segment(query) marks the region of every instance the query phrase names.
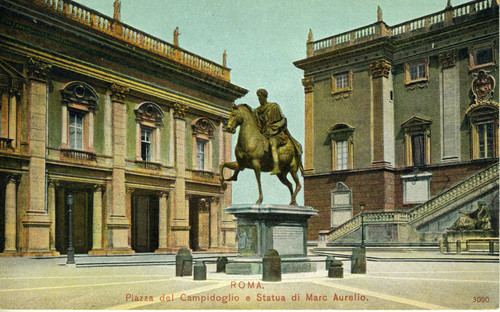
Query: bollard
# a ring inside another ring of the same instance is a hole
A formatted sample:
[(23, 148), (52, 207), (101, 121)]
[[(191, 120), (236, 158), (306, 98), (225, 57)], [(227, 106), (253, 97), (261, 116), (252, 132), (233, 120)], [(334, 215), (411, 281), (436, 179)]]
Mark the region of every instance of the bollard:
[(494, 254), (494, 242), (495, 241), (491, 240), (489, 242), (489, 254)]
[(262, 261), (263, 267), (263, 276), (262, 281), (270, 281), (272, 282), (281, 281), (281, 260), (277, 251), (273, 249), (271, 249), (266, 252)]
[(330, 266), (333, 261), (335, 261), (335, 257), (330, 255), (326, 257), (326, 261), (325, 268), (327, 270), (329, 270)]
[(342, 262), (338, 260), (333, 260), (330, 265), (328, 272), (328, 277), (333, 278), (343, 278), (343, 271), (344, 271)]
[(203, 261), (196, 261), (194, 265), (194, 272), (193, 279), (196, 280), (206, 280), (207, 278), (206, 266)]
[(178, 252), (176, 256), (176, 276), (191, 276), (192, 274), (192, 256), (190, 250), (186, 248), (181, 248)]
[(461, 246), (461, 242), (462, 241), (458, 240), (456, 242), (456, 250), (457, 254), (460, 254), (462, 250)]
[(446, 249), (445, 248), (445, 242), (442, 238), (439, 242), (439, 247), (440, 253), (445, 253)]
[(353, 248), (353, 253), (351, 257), (351, 273), (354, 274), (365, 274), (366, 272), (366, 251), (364, 247)]
[(228, 261), (227, 257), (218, 257), (217, 260), (217, 267), (216, 272), (225, 272), (226, 270), (226, 265), (228, 262)]

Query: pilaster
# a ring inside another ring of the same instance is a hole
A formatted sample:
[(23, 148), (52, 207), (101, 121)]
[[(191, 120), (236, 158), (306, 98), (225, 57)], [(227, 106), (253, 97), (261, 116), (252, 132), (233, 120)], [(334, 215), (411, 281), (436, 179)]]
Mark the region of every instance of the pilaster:
[(7, 178), (7, 184), (5, 194), (5, 247), (3, 253), (6, 254), (17, 254), (17, 248), (16, 244), (17, 238), (17, 231), (16, 227), (17, 223), (17, 180), (17, 176), (12, 175)]
[(302, 81), (304, 87), (305, 99), (305, 161), (304, 163), (306, 172), (310, 172), (314, 170), (314, 163), (313, 165), (314, 157), (314, 91), (313, 93), (314, 85), (314, 77), (306, 77)]
[(48, 82), (48, 77), (51, 67), (51, 65), (40, 60), (34, 59), (30, 59), (28, 63), (29, 90), (28, 95), (29, 144), (30, 160), (28, 178), (29, 199), (27, 211), (22, 221), (24, 229), (25, 239), (26, 245), (23, 251), (26, 255), (35, 254), (51, 254), (50, 247), (50, 231), (51, 221), (47, 211), (45, 171), (46, 171), (45, 153), (46, 151), (46, 122)]
[(158, 249), (154, 252), (165, 252), (169, 251), (168, 248), (168, 192), (161, 192), (159, 195), (159, 221), (158, 240), (159, 238)]
[(93, 244), (92, 249), (89, 254), (103, 254), (103, 238), (102, 231), (103, 209), (103, 193), (105, 189), (105, 185), (94, 185), (93, 200), (93, 221), (92, 225), (93, 233), (93, 238), (92, 240)]
[(108, 219), (107, 224), (109, 231), (110, 242), (108, 241), (111, 253), (119, 252), (122, 253), (132, 253), (131, 244), (129, 237), (130, 227), (130, 216), (127, 207), (129, 204), (127, 200), (125, 184), (125, 173), (126, 143), (126, 112), (125, 99), (126, 95), (129, 91), (129, 88), (115, 84), (110, 87), (112, 118), (112, 145), (113, 167), (111, 189), (111, 212)]

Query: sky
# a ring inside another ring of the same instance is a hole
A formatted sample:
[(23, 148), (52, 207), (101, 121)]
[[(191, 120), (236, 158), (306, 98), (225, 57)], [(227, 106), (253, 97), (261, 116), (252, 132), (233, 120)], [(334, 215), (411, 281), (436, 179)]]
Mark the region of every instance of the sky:
[[(227, 50), (227, 65), (231, 70), (231, 82), (250, 91), (247, 95), (236, 101), (237, 104), (246, 103), (256, 109), (259, 105), (255, 91), (261, 87), (268, 91), (268, 101), (278, 103), (287, 119), (289, 130), (294, 137), (304, 145), (304, 93), (302, 83), (303, 71), (294, 66), (292, 62), (306, 58), (306, 43), (309, 30), (311, 28), (315, 41), (377, 22), (377, 6), (381, 7), (383, 14), (383, 21), (390, 26), (442, 10), (446, 7), (447, 0), (238, 0), (175, 0), (171, 1), (159, 0), (121, 0), (121, 18), (122, 22), (168, 42), (173, 43), (173, 30), (179, 26), (179, 46), (185, 49), (222, 65), (222, 53)], [(247, 169), (239, 174), (238, 182), (233, 182), (233, 204), (254, 203), (258, 197), (257, 185), (253, 171)], [(264, 173), (262, 177), (264, 204), (288, 204), (290, 200), (288, 189), (274, 176)], [(77, 0), (75, 1), (109, 16), (113, 16), (113, 0)], [(470, 1), (462, 0), (451, 0), (451, 5), (456, 6)], [(297, 199), (299, 206), (304, 204), (302, 189)], [(237, 138), (237, 132), (233, 137), (233, 148)]]

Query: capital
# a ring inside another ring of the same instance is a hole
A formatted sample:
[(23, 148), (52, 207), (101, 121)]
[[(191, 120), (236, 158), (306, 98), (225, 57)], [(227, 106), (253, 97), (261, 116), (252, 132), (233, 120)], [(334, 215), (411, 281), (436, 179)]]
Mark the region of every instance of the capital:
[(43, 82), (47, 82), (48, 79), (48, 75), (52, 67), (52, 65), (37, 59), (31, 58), (28, 62), (28, 77), (31, 79), (38, 80)]
[(307, 93), (311, 93), (313, 91), (314, 85), (314, 77), (307, 77), (303, 79), (302, 78), (302, 83), (304, 87), (304, 92)]
[(120, 85), (114, 84), (112, 84), (110, 88), (111, 90), (111, 98), (113, 102), (125, 103), (124, 102), (126, 94), (131, 90), (128, 88)]
[(444, 68), (454, 67), (456, 63), (456, 52), (455, 50), (451, 50), (449, 51), (443, 52), (439, 54), (439, 63), (441, 67), (441, 68), (445, 69)]
[(370, 64), (370, 70), (372, 77), (372, 78), (376, 78), (383, 77), (388, 78), (391, 67), (390, 63), (388, 61), (384, 60), (379, 60), (381, 61), (376, 61)]
[(93, 186), (95, 192), (102, 192), (100, 193), (104, 192), (105, 188), (106, 188), (105, 185), (99, 184), (97, 184)]
[(174, 118), (180, 119), (184, 119), (185, 117), (186, 112), (188, 109), (189, 108), (185, 105), (177, 103), (175, 103), (173, 108), (174, 110)]

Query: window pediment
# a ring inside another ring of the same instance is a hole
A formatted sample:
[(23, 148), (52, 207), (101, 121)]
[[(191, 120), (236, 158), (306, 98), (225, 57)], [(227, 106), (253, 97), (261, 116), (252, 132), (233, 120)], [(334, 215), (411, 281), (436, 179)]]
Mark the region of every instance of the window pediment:
[(136, 121), (140, 123), (148, 124), (148, 123), (152, 126), (160, 126), (164, 117), (164, 113), (157, 103), (150, 102), (144, 102), (139, 104), (134, 108), (134, 112), (136, 116)]
[(401, 127), (405, 129), (405, 131), (409, 132), (422, 131), (427, 130), (432, 122), (431, 120), (425, 119), (420, 117), (414, 116), (402, 124), (401, 123)]
[(89, 85), (83, 82), (70, 82), (62, 89), (60, 91), (62, 98), (62, 103), (70, 106), (73, 104), (82, 105), (88, 109), (86, 110), (95, 110), (99, 97), (94, 89)]
[(204, 135), (208, 137), (208, 138), (212, 138), (215, 130), (216, 129), (214, 124), (207, 118), (203, 117), (199, 117), (192, 121), (191, 125), (194, 137), (195, 136)]
[(328, 133), (331, 139), (335, 140), (349, 137), (355, 129), (356, 128), (349, 126), (351, 125), (343, 124), (335, 124), (328, 129)]

